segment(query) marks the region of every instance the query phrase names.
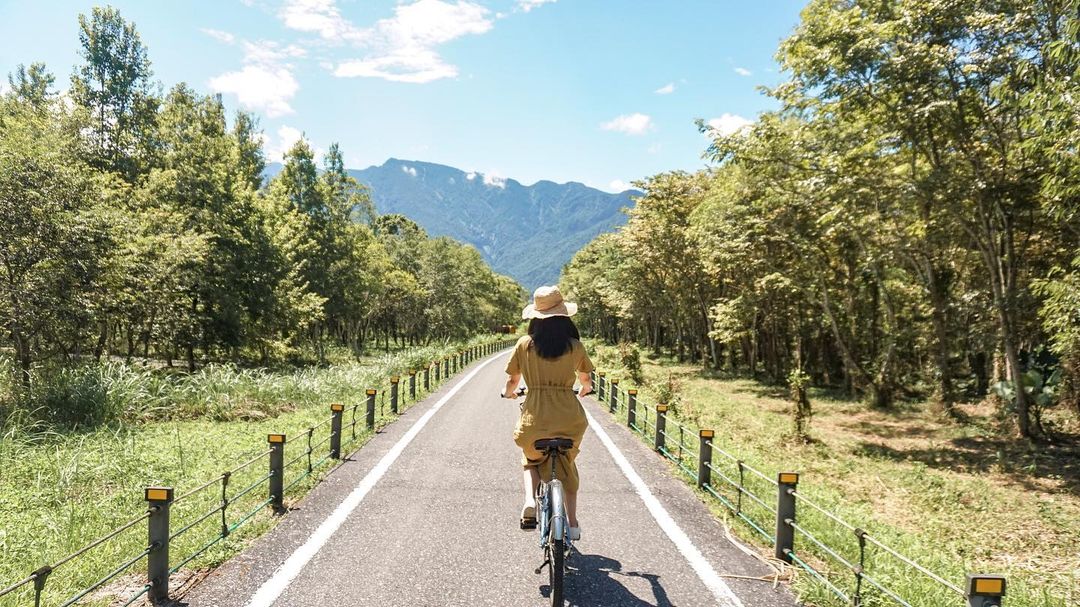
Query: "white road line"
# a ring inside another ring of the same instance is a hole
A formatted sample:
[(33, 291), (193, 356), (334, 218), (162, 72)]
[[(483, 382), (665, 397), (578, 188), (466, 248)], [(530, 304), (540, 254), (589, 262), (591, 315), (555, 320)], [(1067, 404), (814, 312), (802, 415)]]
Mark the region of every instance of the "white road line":
[(500, 353), (483, 362), (463, 378), (445, 395), (430, 408), (382, 458), (360, 483), (318, 527), (303, 545), (294, 551), (288, 558), (246, 603), (246, 607), (270, 607), (280, 596), (306, 565), (318, 552), (357, 507), (371, 489), (382, 477), (407, 446), (417, 435), (439, 409), (488, 364), (505, 355)]
[(617, 447), (606, 432), (586, 409), (585, 411), (590, 426), (607, 449), (621, 470), (643, 501), (652, 516), (686, 559), (700, 579), (713, 594), (719, 604), (725, 607), (745, 607), (741, 601), (717, 573), (708, 561), (652, 493), (630, 463)]

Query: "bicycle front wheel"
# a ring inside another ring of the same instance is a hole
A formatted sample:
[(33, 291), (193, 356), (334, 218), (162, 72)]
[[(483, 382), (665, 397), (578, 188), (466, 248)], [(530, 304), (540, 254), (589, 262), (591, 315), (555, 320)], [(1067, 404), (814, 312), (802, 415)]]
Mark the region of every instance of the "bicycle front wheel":
[(563, 607), (564, 603), (564, 578), (565, 568), (564, 564), (565, 546), (563, 539), (561, 539), (551, 541), (549, 545), (550, 554), (549, 579), (551, 603), (551, 607)]

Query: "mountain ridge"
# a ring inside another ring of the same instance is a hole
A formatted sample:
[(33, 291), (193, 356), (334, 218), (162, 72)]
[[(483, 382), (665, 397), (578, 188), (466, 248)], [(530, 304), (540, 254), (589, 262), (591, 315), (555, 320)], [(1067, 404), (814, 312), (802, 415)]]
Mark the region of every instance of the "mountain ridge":
[(400, 213), (414, 220), (432, 234), (449, 236), (475, 246), (496, 271), (513, 277), (530, 290), (542, 284), (555, 284), (562, 268), (578, 250), (601, 233), (610, 231), (625, 223), (627, 217), (620, 211), (633, 205), (632, 196), (639, 193), (633, 189), (613, 195), (574, 181), (562, 183), (542, 179), (527, 186), (515, 179), (459, 169), (437, 163), (391, 158), (382, 164), (348, 172), (370, 188), (378, 213)]
[[(432, 162), (389, 158), (386, 162), (363, 169), (348, 169), (348, 173), (370, 189), (377, 212), (381, 214), (400, 213), (415, 221), (431, 235), (451, 237), (474, 246), (495, 271), (512, 277), (530, 290), (542, 284), (555, 284), (563, 267), (578, 250), (598, 235), (623, 225), (628, 217), (621, 210), (633, 206), (632, 196), (640, 194), (636, 189), (610, 194), (575, 181), (560, 183), (544, 179), (527, 186), (515, 179), (460, 169)], [(269, 179), (280, 172), (281, 164), (267, 165), (266, 175)]]

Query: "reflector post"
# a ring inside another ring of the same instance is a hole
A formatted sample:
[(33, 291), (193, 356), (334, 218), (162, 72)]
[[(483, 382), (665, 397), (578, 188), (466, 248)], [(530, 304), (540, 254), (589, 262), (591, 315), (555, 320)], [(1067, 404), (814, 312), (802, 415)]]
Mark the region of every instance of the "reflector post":
[(970, 596), (993, 597), (1005, 596), (1006, 582), (1004, 577), (1000, 575), (984, 574), (977, 574), (973, 575), (968, 575), (968, 593)]
[(799, 477), (798, 473), (782, 473), (784, 472), (778, 474), (778, 482), (782, 484), (789, 484), (794, 485), (799, 483)]
[(173, 489), (164, 487), (147, 487), (145, 490), (145, 497), (146, 501), (173, 501)]

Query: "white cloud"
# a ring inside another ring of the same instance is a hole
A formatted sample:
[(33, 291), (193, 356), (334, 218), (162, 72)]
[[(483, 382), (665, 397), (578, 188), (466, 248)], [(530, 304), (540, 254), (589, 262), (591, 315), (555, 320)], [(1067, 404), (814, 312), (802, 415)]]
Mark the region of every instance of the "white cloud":
[(301, 130), (285, 125), (278, 128), (276, 140), (263, 134), (262, 140), (266, 153), (268, 162), (283, 162), (284, 156), (292, 146), (304, 136)]
[(288, 0), (278, 15), (287, 27), (298, 31), (315, 33), (327, 41), (340, 44), (344, 43), (367, 50), (364, 56), (339, 62), (332, 72), (337, 77), (374, 77), (398, 82), (421, 83), (458, 76), (458, 68), (445, 62), (436, 50), (438, 46), (463, 36), (484, 34), (495, 26), (490, 10), (469, 0), (417, 0), (408, 4), (400, 3), (395, 8), (393, 17), (381, 19), (369, 28), (359, 28), (342, 15), (334, 0)]
[(621, 115), (610, 121), (601, 124), (600, 127), (605, 130), (620, 132), (632, 135), (643, 135), (654, 127), (650, 116), (640, 113), (633, 114)]
[(729, 136), (747, 127), (754, 122), (741, 116), (724, 112), (720, 117), (711, 119), (707, 121), (707, 125), (714, 131), (723, 136)]
[(477, 173), (475, 172), (470, 172), (465, 175), (466, 180), (471, 181), (472, 181), (477, 177)]
[(608, 190), (615, 193), (620, 193), (629, 189), (630, 189), (629, 184), (617, 179), (610, 182), (608, 186)]
[(746, 77), (753, 75), (751, 71), (745, 68), (741, 67), (735, 67), (734, 70), (738, 75)]
[(403, 172), (413, 177), (417, 177), (418, 173), (414, 167), (402, 166)]
[(494, 173), (483, 174), (483, 180), (484, 184), (490, 187), (506, 188), (507, 179), (498, 174), (493, 172)]
[(304, 57), (307, 53), (304, 48), (291, 44), (283, 47), (272, 41), (261, 40), (253, 42), (245, 40), (240, 43), (244, 51), (243, 62), (258, 64), (281, 64), (290, 59)]
[(201, 31), (208, 36), (217, 40), (222, 43), (232, 45), (235, 41), (235, 36), (229, 32), (208, 28), (201, 28)]
[(295, 113), (289, 102), (299, 89), (299, 84), (293, 74), (294, 67), (289, 63), (290, 59), (305, 57), (306, 50), (296, 45), (282, 46), (275, 42), (263, 40), (255, 41), (241, 40), (244, 67), (236, 71), (226, 72), (210, 79), (209, 86), (214, 92), (234, 94), (245, 109), (262, 111), (271, 118)]
[(556, 2), (558, 0), (518, 0), (517, 5), (518, 9), (527, 13), (528, 12), (543, 5)]
[(675, 89), (675, 83), (668, 83), (668, 84), (654, 91), (657, 94), (663, 95), (667, 95), (673, 93)]
[(397, 82), (416, 83), (425, 83), (444, 78), (457, 77), (457, 68), (444, 62), (439, 55), (430, 49), (411, 48), (396, 51), (390, 54), (367, 59), (346, 61), (338, 65), (333, 74), (339, 77), (375, 77)]
[(336, 42), (351, 41), (358, 41), (364, 39), (364, 33), (343, 17), (336, 5), (334, 0), (287, 0), (279, 12), (279, 17), (288, 28), (303, 32), (314, 33), (327, 40)]
[(211, 79), (209, 83), (210, 88), (215, 92), (235, 94), (242, 106), (248, 109), (264, 111), (268, 117), (273, 118), (295, 113), (288, 101), (299, 90), (299, 85), (288, 68), (279, 66), (249, 65), (238, 71), (227, 72)]

